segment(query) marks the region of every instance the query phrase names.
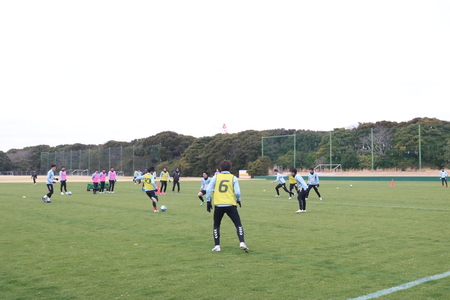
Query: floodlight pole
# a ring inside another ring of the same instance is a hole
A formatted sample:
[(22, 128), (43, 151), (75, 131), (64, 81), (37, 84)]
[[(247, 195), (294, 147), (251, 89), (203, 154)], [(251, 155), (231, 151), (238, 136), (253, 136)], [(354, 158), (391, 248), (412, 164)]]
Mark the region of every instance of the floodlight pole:
[(371, 155), (372, 161), (371, 159), (372, 168), (372, 172), (374, 169), (374, 135), (373, 128), (371, 128)]
[(422, 168), (422, 164), (421, 151), (421, 125), (418, 125), (418, 132), (419, 142), (418, 140), (419, 146), (419, 170), (423, 169)]
[(330, 130), (330, 138), (329, 142), (330, 146), (330, 159), (329, 157), (330, 161), (330, 173), (332, 169), (332, 133)]
[(296, 168), (296, 134), (294, 134), (294, 168)]

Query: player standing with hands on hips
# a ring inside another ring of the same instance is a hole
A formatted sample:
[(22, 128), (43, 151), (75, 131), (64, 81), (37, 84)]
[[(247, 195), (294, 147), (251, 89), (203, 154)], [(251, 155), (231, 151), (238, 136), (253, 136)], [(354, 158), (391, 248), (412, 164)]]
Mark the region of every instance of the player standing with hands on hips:
[(48, 171), (46, 179), (46, 184), (49, 192), (41, 198), (45, 203), (52, 203), (51, 200), (51, 198), (54, 192), (53, 183), (55, 183), (55, 179), (57, 182), (58, 180), (59, 179), (54, 177), (54, 173), (56, 170), (56, 165), (51, 165), (51, 169)]
[(213, 231), (215, 246), (211, 251), (221, 251), (220, 240), (220, 227), (223, 216), (226, 214), (230, 217), (236, 228), (237, 234), (240, 244), (240, 249), (244, 250), (244, 252), (249, 252), (249, 248), (246, 246), (244, 238), (244, 230), (242, 226), (239, 214), (237, 208), (237, 204), (241, 207), (240, 188), (237, 178), (233, 175), (230, 172), (232, 165), (231, 161), (224, 160), (219, 163), (220, 173), (214, 176), (211, 181), (206, 190), (207, 211), (210, 212), (213, 207), (212, 201), (214, 202)]

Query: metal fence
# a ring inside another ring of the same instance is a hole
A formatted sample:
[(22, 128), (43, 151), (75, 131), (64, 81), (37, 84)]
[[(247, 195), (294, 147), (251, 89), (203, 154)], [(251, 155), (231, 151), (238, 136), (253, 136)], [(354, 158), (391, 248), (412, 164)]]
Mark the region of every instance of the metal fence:
[(0, 176), (27, 176), (27, 175), (31, 176), (31, 172), (33, 171), (0, 171)]
[(49, 152), (41, 152), (40, 158), (41, 162), (40, 174), (45, 174), (50, 168), (52, 164), (57, 165), (58, 169), (64, 165), (69, 174), (83, 176), (92, 174), (96, 169), (100, 170), (104, 169), (108, 171), (112, 166), (116, 170), (119, 175), (132, 176), (135, 169), (139, 169), (143, 170), (147, 166), (156, 164), (160, 162), (159, 153), (159, 145), (150, 146), (110, 147), (104, 148), (98, 147), (85, 150), (76, 150)]
[(422, 169), (422, 167), (438, 167), (450, 165), (450, 125), (412, 125), (407, 127), (389, 128), (376, 128), (356, 130), (338, 130), (327, 132), (298, 132), (294, 135), (271, 136), (261, 137), (261, 156), (267, 156), (271, 161), (280, 166), (289, 166), (300, 167), (315, 166), (319, 164), (341, 164), (344, 169)]

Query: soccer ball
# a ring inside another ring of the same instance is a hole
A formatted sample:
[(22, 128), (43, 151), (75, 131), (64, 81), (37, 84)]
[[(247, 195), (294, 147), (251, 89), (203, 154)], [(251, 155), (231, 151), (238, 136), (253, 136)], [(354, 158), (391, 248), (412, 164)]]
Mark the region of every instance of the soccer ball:
[(161, 211), (166, 211), (167, 209), (168, 208), (164, 205), (163, 204), (160, 208)]
[(354, 185), (350, 184), (350, 188), (354, 187), (352, 186)]
[(70, 191), (66, 192), (66, 195), (72, 195), (72, 193), (73, 192)]

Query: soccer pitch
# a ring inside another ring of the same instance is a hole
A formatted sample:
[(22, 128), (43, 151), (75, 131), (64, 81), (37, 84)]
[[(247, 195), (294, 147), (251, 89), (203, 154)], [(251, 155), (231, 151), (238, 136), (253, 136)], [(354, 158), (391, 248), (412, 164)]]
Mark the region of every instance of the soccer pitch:
[[(67, 183), (72, 196), (58, 194), (60, 184), (55, 184), (55, 194), (50, 205), (39, 200), (46, 191), (45, 183), (0, 183), (1, 234), (0, 279), (0, 299), (276, 299), (352, 299), (371, 294), (380, 299), (450, 299), (450, 276), (445, 275), (450, 269), (450, 189), (442, 188), (439, 182), (397, 182), (394, 188), (387, 182), (369, 182), (323, 181), (320, 187), (323, 202), (311, 190), (306, 213), (295, 214), (299, 203), (281, 190), (281, 198), (275, 198), (275, 185), (266, 180), (240, 180), (243, 207), (239, 209), (250, 254), (240, 250), (234, 226), (228, 217), (224, 217), (221, 230), (222, 252), (213, 252), (212, 214), (206, 212), (206, 205), (201, 206), (197, 195), (200, 185), (200, 181), (181, 181), (181, 193), (172, 194), (170, 182), (167, 194), (159, 196), (159, 204), (168, 206), (167, 212), (153, 213), (149, 198), (132, 182), (118, 181), (115, 194), (94, 194), (86, 191), (86, 183)], [(419, 284), (390, 293), (382, 291), (439, 274), (445, 274), (434, 280), (422, 280)]]

